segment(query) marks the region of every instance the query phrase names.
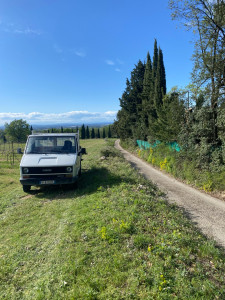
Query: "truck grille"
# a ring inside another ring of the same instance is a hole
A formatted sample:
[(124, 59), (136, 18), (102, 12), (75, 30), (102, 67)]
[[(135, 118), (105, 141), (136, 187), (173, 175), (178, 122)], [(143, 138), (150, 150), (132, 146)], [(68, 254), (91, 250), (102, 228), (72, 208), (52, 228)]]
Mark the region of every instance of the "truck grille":
[(66, 178), (68, 176), (72, 176), (70, 175), (63, 174), (57, 175), (37, 175), (33, 174), (35, 175), (29, 175), (29, 179), (33, 179), (48, 180), (54, 180), (62, 178)]
[(67, 167), (29, 167), (29, 172), (27, 173), (23, 171), (24, 168), (22, 168), (22, 170), (23, 174), (26, 173), (28, 175), (34, 174), (37, 175), (42, 175), (46, 174), (47, 175), (52, 174), (56, 175), (57, 174), (68, 174)]

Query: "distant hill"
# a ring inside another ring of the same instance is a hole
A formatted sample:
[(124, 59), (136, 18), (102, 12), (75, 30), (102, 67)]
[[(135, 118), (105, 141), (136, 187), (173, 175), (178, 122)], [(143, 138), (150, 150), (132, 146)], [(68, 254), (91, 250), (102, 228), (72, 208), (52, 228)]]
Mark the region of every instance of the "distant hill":
[[(84, 124), (85, 126), (89, 126), (89, 128), (99, 128), (113, 124), (113, 122), (100, 122), (96, 123), (66, 123), (48, 124), (31, 124), (34, 130), (41, 130), (55, 128), (62, 128), (60, 127), (67, 128), (76, 128), (77, 126), (80, 127)], [(0, 126), (0, 129), (4, 129), (4, 126)]]

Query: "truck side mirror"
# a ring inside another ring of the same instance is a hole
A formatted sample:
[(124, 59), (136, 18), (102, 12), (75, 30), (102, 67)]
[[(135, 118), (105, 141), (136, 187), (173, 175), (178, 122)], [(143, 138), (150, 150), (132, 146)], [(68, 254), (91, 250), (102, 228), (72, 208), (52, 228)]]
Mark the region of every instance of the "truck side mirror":
[(86, 148), (82, 148), (79, 150), (79, 154), (88, 154), (86, 152)]
[(81, 154), (87, 154), (86, 149), (87, 148), (81, 148)]
[(23, 154), (23, 151), (22, 153), (21, 148), (17, 148), (17, 154)]

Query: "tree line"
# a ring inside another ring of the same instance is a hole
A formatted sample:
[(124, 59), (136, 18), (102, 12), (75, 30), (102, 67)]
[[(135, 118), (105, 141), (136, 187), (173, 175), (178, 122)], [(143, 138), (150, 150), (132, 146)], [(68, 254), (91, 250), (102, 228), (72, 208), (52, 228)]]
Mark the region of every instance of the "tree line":
[(131, 139), (135, 142), (139, 139), (153, 142), (157, 140), (163, 143), (177, 141), (181, 147), (183, 155), (191, 160), (196, 159), (199, 166), (206, 166), (212, 163), (218, 166), (223, 166), (225, 162), (225, 4), (223, 0), (212, 1), (200, 0), (170, 0), (169, 3), (173, 18), (182, 21), (185, 27), (194, 31), (195, 37), (195, 51), (193, 55), (194, 65), (190, 84), (184, 89), (174, 88), (167, 93), (166, 86), (166, 73), (163, 58), (163, 54), (155, 39), (153, 60), (147, 52), (146, 62), (139, 61), (131, 72), (130, 78), (126, 80), (126, 87), (120, 99), (120, 107), (114, 127), (118, 135), (122, 140)]
[[(178, 94), (175, 90), (171, 93), (167, 95), (166, 80), (166, 73), (165, 69), (162, 49), (157, 44), (157, 40), (154, 41), (154, 51), (152, 60), (148, 51), (146, 61), (142, 62), (140, 59), (131, 73), (130, 79), (126, 79), (126, 88), (120, 99), (119, 98), (121, 108), (117, 115), (117, 119), (114, 124), (114, 127), (118, 135), (123, 139), (130, 138), (135, 140), (138, 139), (146, 140), (163, 139), (171, 140), (175, 139), (177, 132), (177, 128), (176, 124), (179, 124), (180, 120), (183, 116), (184, 112), (184, 106), (183, 102), (179, 101)], [(172, 112), (176, 112), (175, 116)]]
[[(28, 124), (25, 120), (21, 119), (17, 120), (15, 120), (9, 123), (5, 123), (5, 128), (4, 130), (0, 130), (0, 140), (2, 143), (13, 142), (22, 143), (26, 142), (28, 134), (29, 135), (33, 133), (31, 132), (36, 132), (38, 131), (32, 129), (34, 128)], [(59, 128), (55, 128), (47, 129), (39, 131), (38, 132), (43, 133), (75, 133), (79, 131), (80, 138), (83, 139), (107, 138), (111, 138), (113, 133), (110, 125), (99, 128), (89, 128), (89, 126), (85, 126), (84, 123), (81, 127), (69, 128), (65, 128), (62, 126)]]

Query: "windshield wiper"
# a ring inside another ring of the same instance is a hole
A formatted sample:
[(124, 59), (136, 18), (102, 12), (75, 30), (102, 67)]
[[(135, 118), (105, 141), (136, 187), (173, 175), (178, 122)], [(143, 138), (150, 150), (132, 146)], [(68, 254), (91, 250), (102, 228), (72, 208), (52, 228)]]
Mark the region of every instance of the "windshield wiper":
[(31, 152), (27, 152), (27, 154), (40, 154), (40, 152), (36, 151), (29, 151)]

